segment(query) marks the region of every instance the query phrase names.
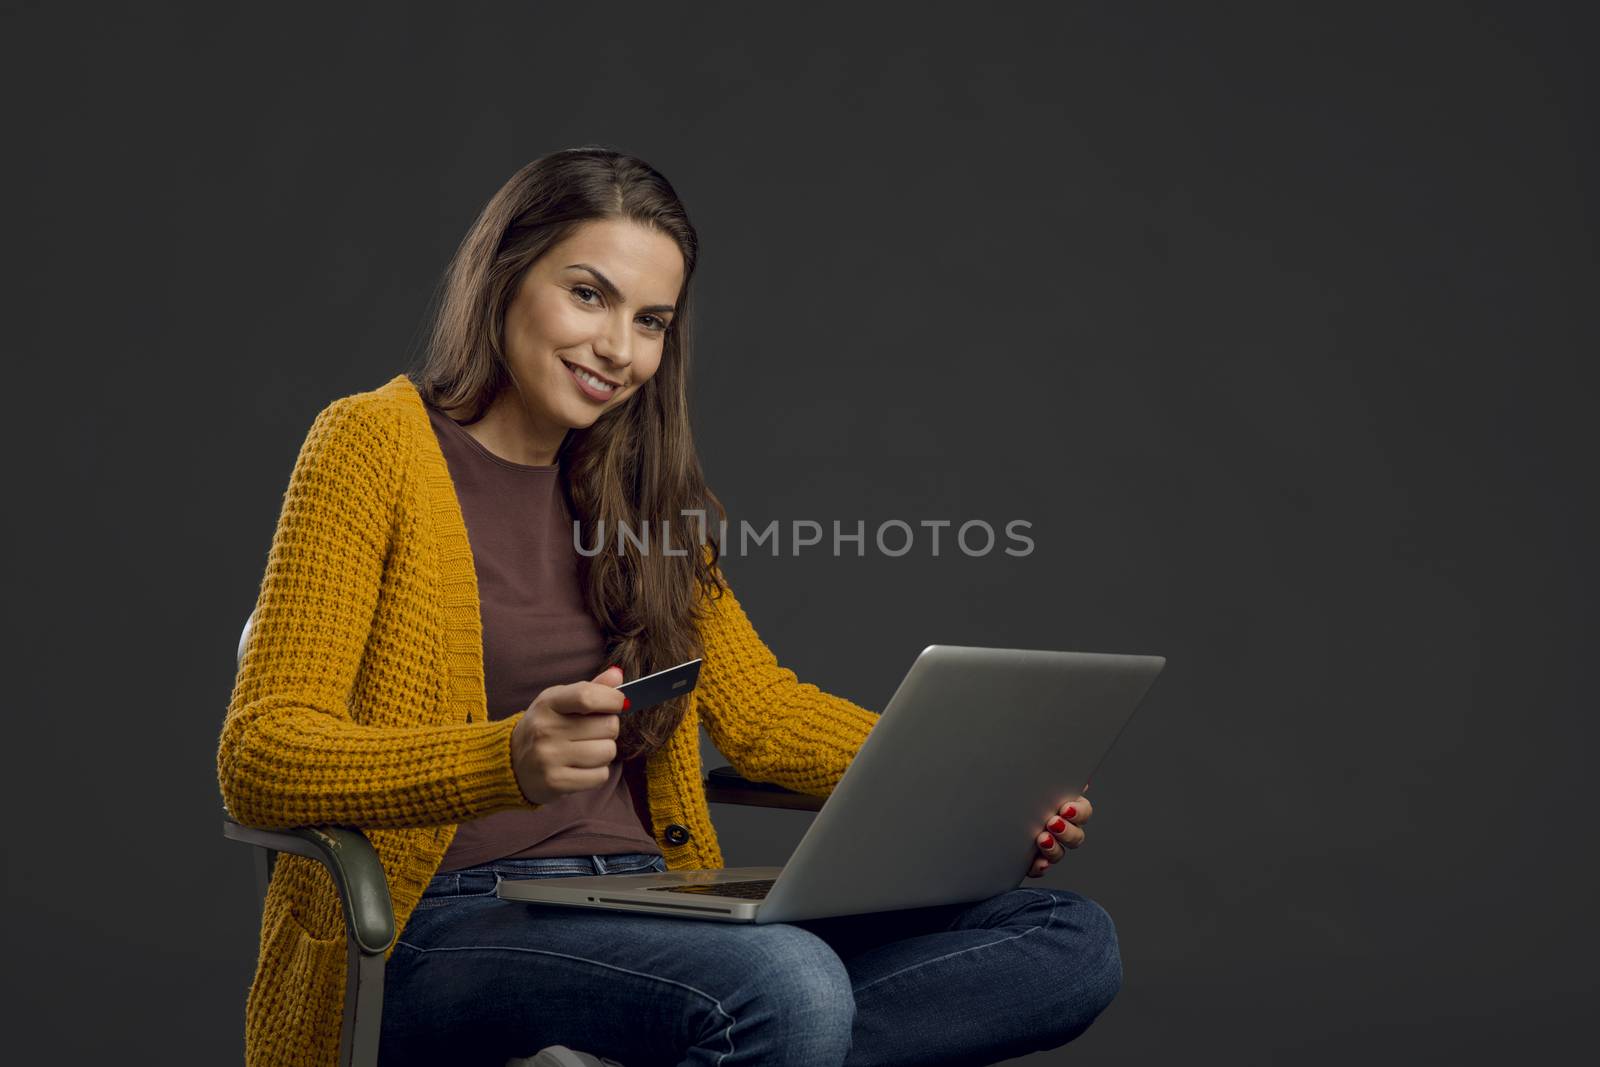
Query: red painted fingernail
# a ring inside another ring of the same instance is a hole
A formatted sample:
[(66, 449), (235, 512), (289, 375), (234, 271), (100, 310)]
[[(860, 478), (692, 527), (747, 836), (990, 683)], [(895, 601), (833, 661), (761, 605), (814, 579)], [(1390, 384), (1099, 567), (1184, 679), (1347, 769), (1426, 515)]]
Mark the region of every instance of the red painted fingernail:
[(1074, 818), (1076, 814), (1076, 810), (1075, 806), (1068, 806), (1065, 810), (1063, 814), (1066, 819), (1070, 819)]
[(1048, 829), (1054, 833), (1058, 833), (1063, 832), (1067, 824), (1063, 819), (1058, 816), (1052, 818), (1047, 825)]
[(1046, 837), (1046, 839), (1040, 843), (1040, 847), (1047, 850), (1055, 843), (1053, 838)]
[(621, 666), (614, 664), (607, 668), (609, 670), (622, 670)]
[(627, 710), (631, 705), (631, 701), (625, 696), (622, 710)]

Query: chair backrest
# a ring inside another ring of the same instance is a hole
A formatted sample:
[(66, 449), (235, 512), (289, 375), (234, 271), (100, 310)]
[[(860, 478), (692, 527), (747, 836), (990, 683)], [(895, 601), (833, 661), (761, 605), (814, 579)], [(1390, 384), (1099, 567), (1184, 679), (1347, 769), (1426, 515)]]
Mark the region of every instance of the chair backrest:
[(239, 639), (236, 655), (236, 667), (241, 665), (249, 635), (255, 618), (255, 611), (253, 608), (246, 620)]

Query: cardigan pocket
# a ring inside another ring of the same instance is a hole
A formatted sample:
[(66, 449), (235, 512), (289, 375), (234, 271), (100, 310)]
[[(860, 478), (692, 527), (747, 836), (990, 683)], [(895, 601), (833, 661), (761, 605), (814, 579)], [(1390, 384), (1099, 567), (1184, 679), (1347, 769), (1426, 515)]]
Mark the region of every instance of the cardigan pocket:
[(281, 1063), (303, 1055), (303, 1062), (336, 1062), (346, 967), (346, 937), (320, 938), (305, 929), (287, 907), (279, 907), (264, 915), (260, 959), (248, 999), (246, 1033), (247, 1063)]

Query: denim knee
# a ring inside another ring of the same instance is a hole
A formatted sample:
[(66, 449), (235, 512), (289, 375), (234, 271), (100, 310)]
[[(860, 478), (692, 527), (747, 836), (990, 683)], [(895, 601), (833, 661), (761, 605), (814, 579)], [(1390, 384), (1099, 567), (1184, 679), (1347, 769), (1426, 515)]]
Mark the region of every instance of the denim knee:
[(850, 1047), (856, 1007), (849, 973), (833, 949), (817, 935), (793, 925), (775, 924), (765, 927), (746, 958), (729, 963), (740, 975), (724, 1005), (729, 1020), (722, 1034), (709, 1034), (700, 1042), (705, 1049), (728, 1054), (718, 1062), (727, 1067), (748, 1064), (807, 1067), (842, 1064)]
[(1077, 977), (1077, 1000), (1096, 1015), (1111, 1003), (1120, 990), (1123, 977), (1122, 961), (1114, 922), (1108, 912), (1095, 901), (1075, 893), (1057, 890), (1057, 915), (1074, 935), (1078, 950), (1077, 966), (1073, 969)]

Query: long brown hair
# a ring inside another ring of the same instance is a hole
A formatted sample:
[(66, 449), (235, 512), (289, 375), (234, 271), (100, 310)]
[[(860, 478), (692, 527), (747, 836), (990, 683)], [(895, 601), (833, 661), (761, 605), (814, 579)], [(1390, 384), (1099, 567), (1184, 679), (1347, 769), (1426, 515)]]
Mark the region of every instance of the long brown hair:
[[(501, 390), (514, 384), (504, 353), (504, 317), (527, 269), (545, 252), (590, 220), (627, 219), (653, 228), (676, 241), (686, 268), (658, 370), (626, 403), (605, 413), (590, 428), (571, 431), (557, 453), (561, 483), (586, 552), (577, 554), (587, 606), (607, 637), (607, 664), (620, 664), (630, 679), (703, 655), (696, 624), (702, 594), (720, 596), (718, 527), (727, 513), (706, 484), (691, 432), (687, 399), (691, 287), (698, 251), (698, 237), (677, 194), (662, 175), (638, 158), (590, 144), (546, 155), (522, 167), (492, 196), (460, 243), (437, 293), (430, 337), (419, 364), (407, 373), (424, 399), (447, 412), (465, 411), (468, 424), (482, 417)], [(622, 717), (618, 758), (627, 759), (656, 750), (673, 733), (686, 711), (686, 696)], [(649, 549), (641, 553), (633, 537), (618, 537), (623, 522), (634, 535), (649, 529)], [(674, 555), (661, 550), (663, 522), (671, 528)], [(587, 555), (604, 536), (604, 549)]]

